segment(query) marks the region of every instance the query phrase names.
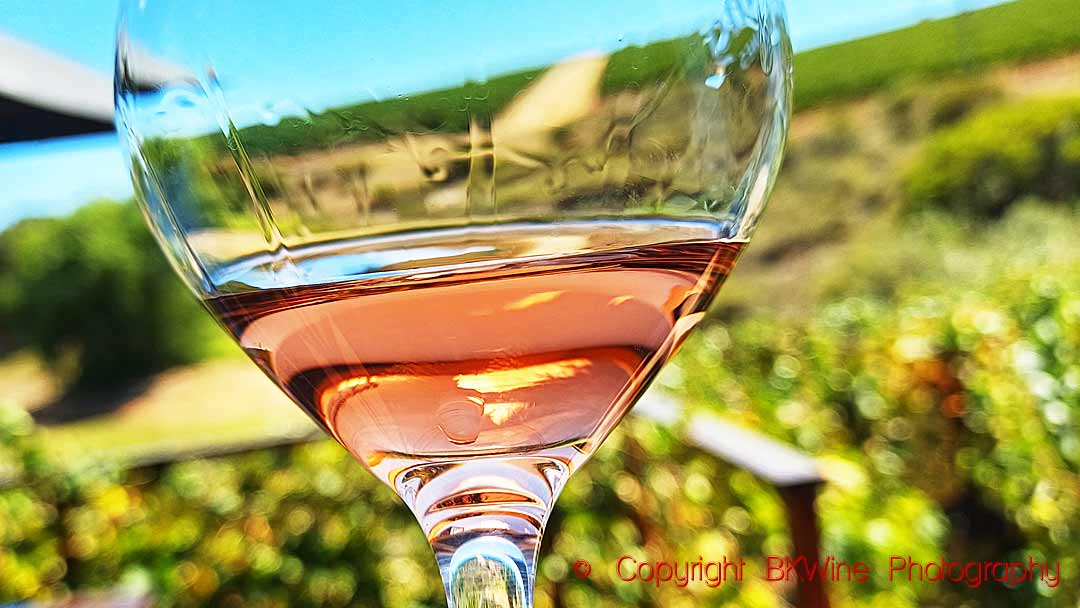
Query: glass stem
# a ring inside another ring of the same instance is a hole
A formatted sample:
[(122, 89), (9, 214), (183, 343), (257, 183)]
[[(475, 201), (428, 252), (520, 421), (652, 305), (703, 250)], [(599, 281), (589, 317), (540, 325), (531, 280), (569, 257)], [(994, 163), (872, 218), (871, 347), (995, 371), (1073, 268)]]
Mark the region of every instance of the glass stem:
[(531, 456), (515, 456), (432, 463), (413, 467), (398, 477), (397, 490), (419, 521), (437, 557), (450, 608), (532, 608), (537, 554), (544, 527), (556, 498), (568, 474), (568, 468), (557, 459)]
[(536, 542), (530, 543), (534, 546), (523, 552), (513, 540), (499, 535), (475, 536), (461, 545), (450, 554), (438, 555), (449, 608), (531, 608), (535, 573)]

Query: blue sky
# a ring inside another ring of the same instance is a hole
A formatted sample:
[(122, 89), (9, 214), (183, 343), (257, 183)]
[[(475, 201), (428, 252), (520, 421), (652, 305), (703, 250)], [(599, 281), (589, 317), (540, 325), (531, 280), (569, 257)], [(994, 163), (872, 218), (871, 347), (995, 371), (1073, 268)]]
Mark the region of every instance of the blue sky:
[[(0, 229), (22, 217), (65, 213), (83, 202), (99, 197), (123, 198), (131, 193), (115, 137), (108, 135), (55, 140), (51, 142), (0, 145)], [(0, 0), (0, 31), (34, 43), (67, 56), (104, 73), (112, 72), (116, 3), (104, 0)], [(788, 0), (792, 39), (797, 50), (833, 43), (997, 3), (1002, 0)], [(444, 64), (470, 65), (468, 61), (450, 61), (448, 54), (471, 48), (418, 29), (390, 36), (391, 28), (367, 27), (368, 31), (380, 32), (367, 41), (369, 48), (394, 46), (414, 64), (396, 67), (397, 72), (429, 81), (437, 78)], [(287, 35), (296, 19), (319, 20), (316, 30), (331, 40), (353, 34), (334, 24), (346, 23), (345, 16), (328, 10), (315, 16), (311, 13), (282, 14), (266, 23), (270, 36), (283, 42), (270, 50), (236, 43), (229, 50), (230, 62), (256, 62), (253, 54), (276, 53), (280, 62), (293, 55), (287, 43), (304, 44)], [(439, 22), (444, 29), (448, 20), (505, 22), (487, 0), (458, 0), (453, 13), (432, 16), (427, 2), (402, 0), (398, 9), (416, 11), (415, 23)], [(636, 16), (654, 14), (643, 7), (656, 6), (655, 0), (588, 0), (577, 5), (575, 11), (595, 11), (633, 30)], [(371, 70), (374, 64), (360, 52), (352, 55), (352, 63), (340, 60), (309, 63), (298, 71), (314, 82), (334, 82), (334, 69)], [(522, 32), (557, 26), (568, 21), (555, 15), (538, 14), (508, 27), (489, 28), (503, 36), (487, 44), (512, 44)], [(218, 21), (224, 25), (244, 22), (257, 16), (244, 14), (262, 2), (221, 2), (236, 13)], [(706, 3), (696, 0), (668, 0), (663, 4), (668, 12), (701, 12)], [(539, 44), (534, 65), (558, 55), (564, 37), (543, 37), (555, 41), (547, 48)], [(496, 73), (523, 66), (476, 65), (477, 72)], [(410, 87), (408, 81), (389, 82), (385, 72), (372, 77), (392, 87)], [(147, 0), (152, 6), (184, 6), (188, 3)], [(649, 23), (652, 32), (664, 29), (663, 21)], [(443, 79), (460, 81), (462, 74), (442, 74)], [(334, 6), (350, 6), (354, 12), (357, 5), (342, 1)], [(336, 46), (324, 39), (319, 42), (329, 50)], [(290, 6), (307, 7), (307, 3), (290, 1)], [(594, 31), (574, 34), (595, 36)], [(377, 97), (386, 91), (371, 91)]]

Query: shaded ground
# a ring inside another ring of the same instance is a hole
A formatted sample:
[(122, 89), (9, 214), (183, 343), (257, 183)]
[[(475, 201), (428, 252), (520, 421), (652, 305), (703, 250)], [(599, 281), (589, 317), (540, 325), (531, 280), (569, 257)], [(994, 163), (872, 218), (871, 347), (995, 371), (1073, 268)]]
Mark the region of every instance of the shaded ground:
[[(118, 412), (128, 404), (136, 401), (159, 381), (156, 376), (120, 387), (112, 387), (102, 390), (68, 392), (55, 397), (34, 410), (33, 415), (37, 423), (45, 425), (54, 425), (72, 423)], [(48, 381), (48, 373), (42, 373), (43, 380)]]
[[(293, 439), (317, 432), (314, 424), (247, 360), (238, 358), (212, 361), (164, 372), (124, 391), (110, 394), (67, 396), (35, 410), (35, 418), (47, 425), (48, 444), (65, 453), (77, 454), (88, 451), (124, 459), (153, 460), (168, 454), (213, 451), (220, 446), (240, 446)], [(40, 383), (44, 374), (39, 370), (35, 379), (27, 375), (28, 385)]]

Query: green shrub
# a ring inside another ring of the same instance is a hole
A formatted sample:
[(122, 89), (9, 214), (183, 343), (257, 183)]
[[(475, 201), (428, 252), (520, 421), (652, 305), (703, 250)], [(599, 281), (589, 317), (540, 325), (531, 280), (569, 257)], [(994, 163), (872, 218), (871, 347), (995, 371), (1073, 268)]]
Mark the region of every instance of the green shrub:
[[(0, 408), (0, 466), (9, 472), (8, 486), (0, 489), (0, 587), (0, 602), (64, 597), (73, 591), (113, 589), (150, 593), (155, 606), (379, 606), (402, 607), (443, 605), (442, 590), (434, 558), (418, 525), (396, 497), (335, 443), (326, 441), (123, 473), (106, 468), (72, 469), (72, 464), (53, 461), (41, 448), (43, 438), (23, 411)], [(572, 479), (547, 530), (537, 590), (538, 605), (584, 607), (696, 605), (696, 598), (760, 607), (777, 605), (780, 588), (728, 585), (716, 590), (626, 584), (616, 578), (614, 563), (624, 554), (694, 561), (700, 556), (741, 556), (758, 563), (763, 552), (787, 550), (786, 521), (779, 496), (761, 483), (682, 443), (675, 435), (645, 421), (627, 420), (591, 464)], [(579, 558), (595, 565), (591, 579), (579, 580), (568, 569)]]
[(894, 134), (903, 137), (909, 137), (955, 124), (975, 111), (1001, 100), (1003, 91), (995, 84), (979, 78), (971, 79), (958, 78), (931, 81), (921, 80), (903, 83), (893, 87), (885, 96), (886, 115)]
[(133, 379), (172, 365), (193, 361), (222, 346), (221, 335), (190, 293), (178, 281), (153, 240), (138, 210), (131, 204), (100, 202), (85, 206), (64, 219), (35, 219), (25, 221), (0, 234), (0, 315), (19, 345), (35, 349), (76, 384), (102, 386)]
[(1080, 167), (1071, 151), (1080, 126), (1080, 98), (1015, 102), (988, 108), (930, 137), (913, 165), (903, 177), (903, 188), (908, 209), (937, 208), (978, 217), (998, 217), (1013, 203), (1024, 196), (1033, 195), (1053, 201), (1066, 200), (1080, 195)]
[(953, 124), (976, 110), (1001, 99), (1003, 91), (994, 84), (979, 80), (965, 80), (961, 79), (939, 83), (934, 87), (935, 93), (926, 110), (926, 120), (929, 128), (936, 129)]
[(828, 117), (827, 126), (819, 133), (809, 138), (805, 145), (808, 154), (821, 158), (833, 158), (849, 154), (855, 151), (859, 144), (859, 138), (855, 126), (847, 116), (840, 113), (835, 113)]

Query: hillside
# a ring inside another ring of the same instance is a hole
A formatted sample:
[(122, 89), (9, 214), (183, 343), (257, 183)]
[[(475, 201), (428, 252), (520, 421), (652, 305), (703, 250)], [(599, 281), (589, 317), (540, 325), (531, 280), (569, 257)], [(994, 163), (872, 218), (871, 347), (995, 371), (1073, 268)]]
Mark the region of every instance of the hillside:
[(968, 72), (1000, 63), (1018, 62), (1065, 53), (1080, 47), (1080, 10), (1075, 0), (1020, 0), (1001, 5), (917, 25), (892, 32), (799, 53), (795, 58), (796, 90), (795, 97), (796, 107), (800, 109), (816, 106), (828, 101), (854, 97), (902, 80), (922, 78), (954, 72)]

